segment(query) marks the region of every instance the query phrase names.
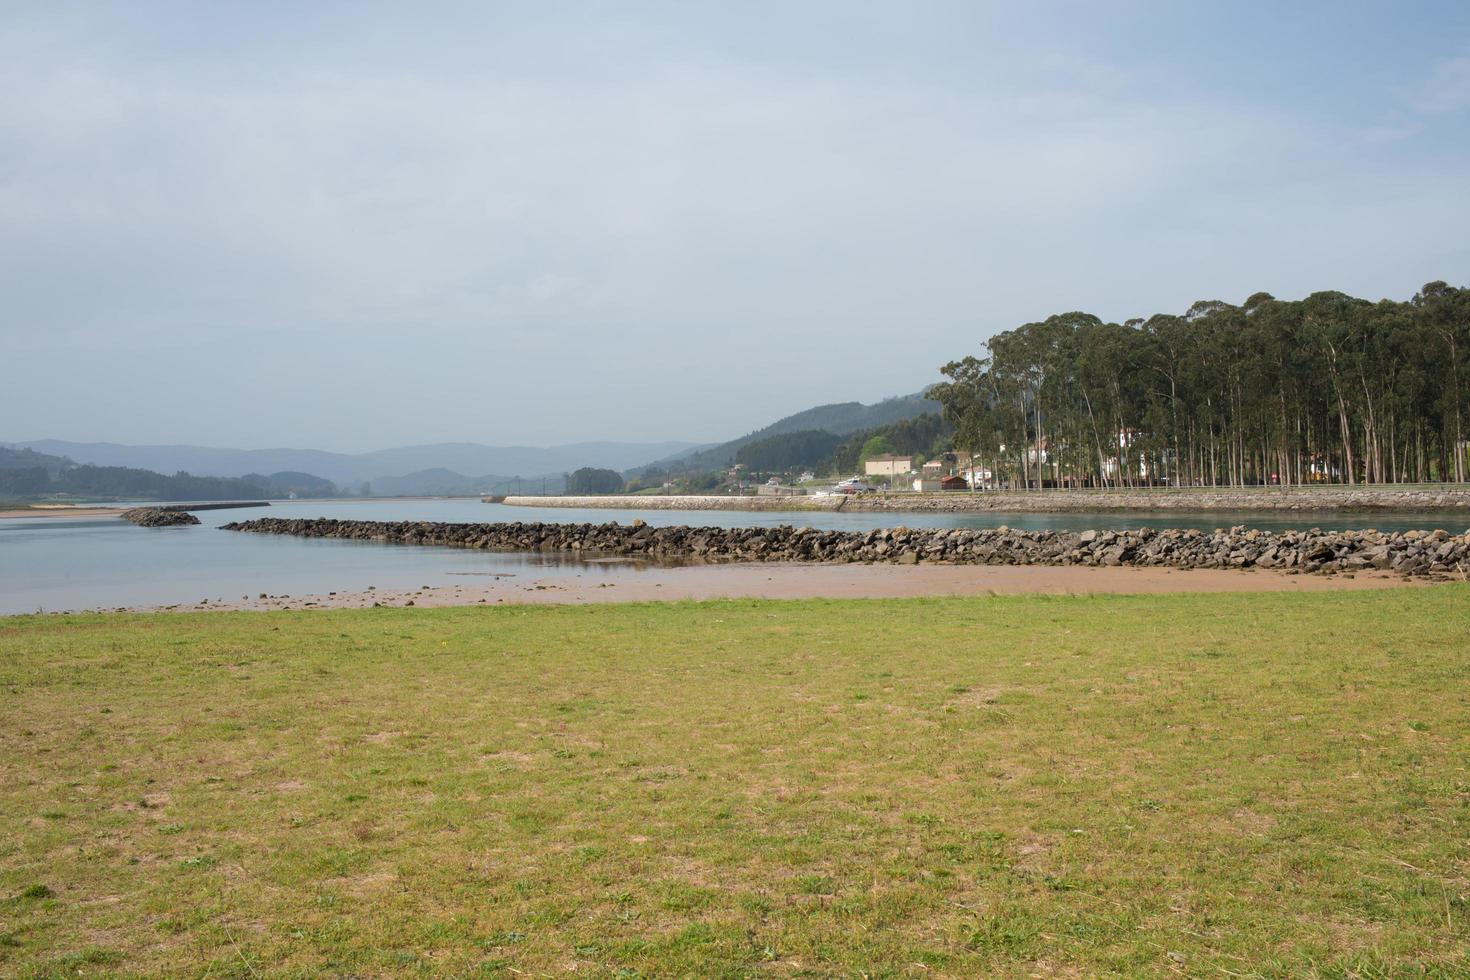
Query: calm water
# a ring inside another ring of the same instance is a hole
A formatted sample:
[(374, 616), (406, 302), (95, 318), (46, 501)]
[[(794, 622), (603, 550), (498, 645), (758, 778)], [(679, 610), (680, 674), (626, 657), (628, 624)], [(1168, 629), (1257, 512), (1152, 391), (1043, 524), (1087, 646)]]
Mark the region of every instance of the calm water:
[(1312, 526), (1335, 528), (1372, 526), (1382, 530), (1444, 527), (1463, 532), (1466, 518), (1441, 515), (1350, 516), (1340, 519), (1279, 519), (1239, 514), (1158, 514), (1114, 515), (781, 513), (598, 510), (509, 507), (470, 500), (286, 501), (267, 508), (198, 512), (202, 525), (177, 528), (139, 528), (115, 518), (0, 519), (0, 614), (237, 599), (262, 593), (295, 595), (468, 583), (475, 576), (502, 575), (539, 578), (554, 574), (601, 576), (634, 574), (627, 565), (530, 555), (302, 539), (219, 531), (220, 524), (259, 516), (464, 522), (629, 522), (640, 518), (654, 525), (771, 526), (785, 524), (847, 530), (903, 525), (914, 527), (991, 527), (1003, 524), (1018, 528), (1079, 530), (1094, 527), (1218, 527), (1241, 523), (1270, 530)]

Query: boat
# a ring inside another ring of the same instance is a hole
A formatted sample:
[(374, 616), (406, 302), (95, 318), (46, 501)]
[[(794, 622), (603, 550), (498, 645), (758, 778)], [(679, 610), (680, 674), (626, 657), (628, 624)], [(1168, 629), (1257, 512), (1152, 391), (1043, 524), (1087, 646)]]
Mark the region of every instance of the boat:
[(833, 488), (834, 492), (849, 495), (874, 491), (875, 487), (859, 477), (855, 476), (840, 482)]

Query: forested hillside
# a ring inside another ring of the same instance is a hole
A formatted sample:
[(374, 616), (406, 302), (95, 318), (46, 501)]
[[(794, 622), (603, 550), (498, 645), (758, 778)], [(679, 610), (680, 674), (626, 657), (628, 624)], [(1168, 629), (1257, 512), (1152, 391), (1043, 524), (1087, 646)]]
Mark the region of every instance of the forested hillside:
[(1464, 481), (1470, 474), (1467, 446), (1470, 400), (1470, 291), (1434, 281), (1407, 302), (1361, 300), (1338, 292), (1319, 292), (1299, 301), (1279, 301), (1261, 292), (1237, 306), (1217, 301), (1198, 302), (1182, 315), (1162, 314), (1117, 325), (1079, 312), (1061, 314), (994, 336), (985, 356), (966, 357), (941, 369), (949, 381), (930, 390), (955, 428), (956, 447), (976, 454), (1019, 485), (1223, 485)]
[(941, 406), (924, 392), (887, 399), (870, 405), (857, 402), (840, 403), (818, 406), (783, 418), (747, 435), (689, 455), (667, 459), (632, 472), (656, 467), (661, 472), (692, 472), (722, 468), (736, 462), (738, 454), (744, 447), (769, 440), (776, 436), (820, 431), (837, 436), (846, 436), (939, 410)]
[(743, 446), (735, 459), (753, 473), (789, 473), (808, 468), (820, 476), (859, 472), (863, 459), (886, 453), (931, 456), (947, 448), (952, 429), (937, 412), (859, 431), (846, 437), (819, 430), (787, 433), (771, 436)]
[[(112, 498), (169, 501), (195, 501), (278, 498), (294, 494), (299, 497), (328, 497), (336, 494), (336, 487), (328, 481), (304, 473), (284, 472), (267, 476), (254, 474), (239, 478), (202, 477), (181, 473), (170, 476), (146, 470), (123, 467), (76, 465), (69, 460), (35, 454), (40, 460), (16, 459), (23, 451), (0, 449), (0, 499), (40, 499), (59, 495), (95, 499)], [(31, 463), (35, 465), (10, 465), (15, 463)]]
[(863, 460), (885, 453), (920, 456), (931, 458), (948, 448), (954, 429), (937, 413), (929, 413), (855, 434), (838, 446), (827, 466), (828, 471), (837, 474), (860, 473)]
[(743, 446), (736, 452), (735, 461), (753, 472), (782, 472), (819, 467), (823, 461), (828, 460), (843, 441), (844, 437), (820, 430), (804, 430), (770, 436)]

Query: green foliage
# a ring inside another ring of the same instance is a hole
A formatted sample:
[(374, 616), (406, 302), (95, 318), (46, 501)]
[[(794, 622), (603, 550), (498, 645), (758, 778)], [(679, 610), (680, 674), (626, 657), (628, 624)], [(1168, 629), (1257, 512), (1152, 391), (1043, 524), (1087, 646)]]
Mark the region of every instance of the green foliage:
[(633, 473), (627, 481), (624, 490), (629, 493), (648, 493), (663, 492), (665, 483), (669, 477), (667, 471), (659, 467), (646, 467)]
[(566, 483), (566, 492), (570, 495), (594, 495), (617, 494), (625, 488), (622, 476), (615, 470), (585, 467), (579, 469), (568, 475)]
[(692, 475), (688, 479), (687, 483), (689, 490), (697, 492), (715, 490), (723, 483), (723, 477), (719, 473), (711, 471)]
[(943, 366), (947, 381), (929, 390), (955, 430), (955, 445), (1004, 473), (1013, 485), (1218, 485), (1417, 482), (1470, 479), (1470, 290), (1430, 282), (1410, 302), (1370, 302), (1334, 292), (1316, 293), (1300, 301), (1279, 301), (1265, 293), (1254, 294), (1238, 307), (1218, 301), (1199, 301), (1182, 315), (1162, 314), (1120, 325), (1080, 312), (1063, 313), (994, 336), (986, 357), (967, 357)]
[(737, 462), (756, 472), (783, 472), (820, 466), (842, 442), (842, 437), (822, 430), (803, 430), (795, 432), (774, 435), (741, 447), (735, 457)]
[(895, 450), (892, 444), (885, 434), (881, 432), (870, 437), (863, 444), (859, 456), (859, 461), (863, 462), (879, 456), (892, 454)]

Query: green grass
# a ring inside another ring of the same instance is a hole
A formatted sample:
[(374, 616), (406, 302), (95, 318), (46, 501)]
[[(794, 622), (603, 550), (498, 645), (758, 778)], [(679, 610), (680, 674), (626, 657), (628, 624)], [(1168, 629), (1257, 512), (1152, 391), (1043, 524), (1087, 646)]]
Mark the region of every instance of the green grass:
[(1470, 587), (1356, 593), (792, 602), (239, 614), (24, 617), (0, 620), (0, 975), (155, 974), (231, 976), (580, 974), (594, 976), (972, 976), (977, 975), (1466, 976), (1470, 962)]

